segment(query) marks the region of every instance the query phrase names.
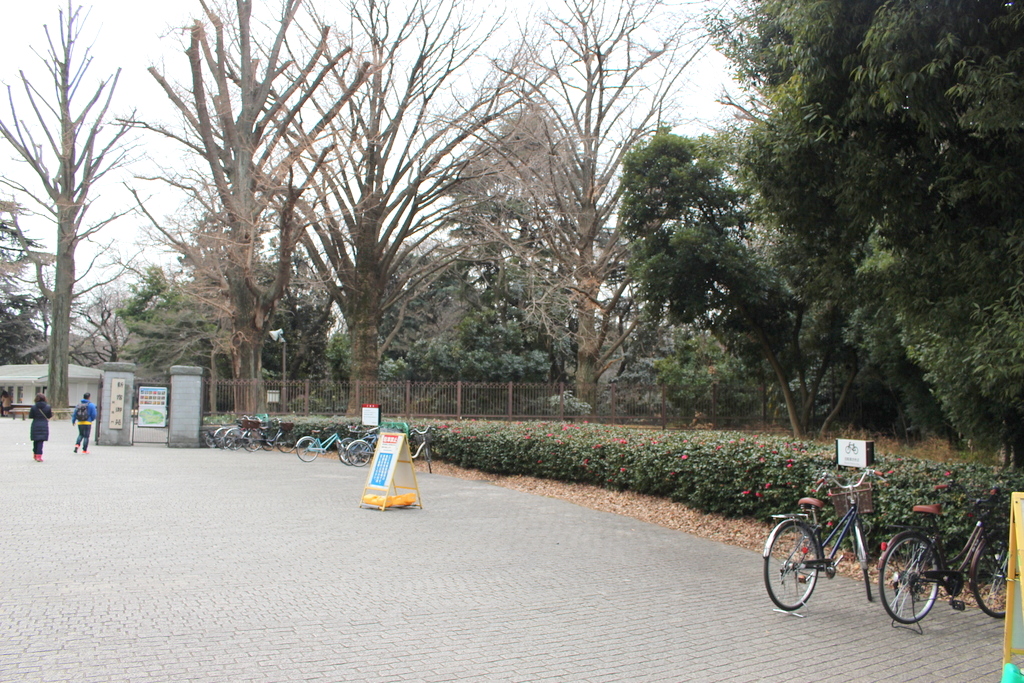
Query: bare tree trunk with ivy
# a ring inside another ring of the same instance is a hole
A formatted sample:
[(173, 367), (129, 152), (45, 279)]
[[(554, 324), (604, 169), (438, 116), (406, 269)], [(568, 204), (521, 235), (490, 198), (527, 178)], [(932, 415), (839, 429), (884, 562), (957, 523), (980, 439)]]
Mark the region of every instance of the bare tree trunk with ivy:
[[(125, 137), (130, 127), (125, 123), (111, 124), (109, 111), (120, 71), (101, 82), (91, 94), (79, 96), (91, 60), (88, 47), (79, 55), (77, 50), (83, 21), (80, 8), (73, 10), (60, 10), (57, 36), (46, 29), (47, 49), (43, 61), (51, 80), (45, 85), (54, 89), (52, 97), (46, 97), (22, 70), (18, 76), (31, 115), (27, 120), (20, 117), (12, 89), (8, 88), (10, 120), (0, 120), (0, 135), (37, 177), (39, 189), (8, 177), (0, 178), (0, 182), (33, 202), (55, 222), (57, 230), (56, 253), (52, 261), (44, 254), (28, 249), (35, 267), (36, 281), (50, 308), (50, 332), (48, 344), (48, 391), (50, 401), (57, 407), (69, 405), (68, 370), (72, 305), (76, 283), (76, 251), (79, 244), (119, 216), (115, 215), (92, 224), (85, 221), (93, 188), (109, 171), (121, 165), (125, 158)], [(46, 273), (51, 264), (54, 268), (52, 279)]]

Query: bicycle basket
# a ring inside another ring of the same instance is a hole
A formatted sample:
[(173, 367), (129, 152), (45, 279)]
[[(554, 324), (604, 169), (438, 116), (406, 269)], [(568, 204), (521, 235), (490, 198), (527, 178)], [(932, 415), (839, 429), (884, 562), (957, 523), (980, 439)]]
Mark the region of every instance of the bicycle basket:
[(242, 419), (240, 422), (240, 427), (243, 429), (259, 429), (262, 427), (262, 423), (260, 420), (250, 419)]
[(294, 427), (294, 422), (281, 422), (279, 426), (283, 432), (291, 431)]
[(398, 432), (406, 434), (408, 437), (409, 431), (408, 423), (402, 422), (390, 422), (386, 421), (380, 423), (379, 427), (381, 432)]
[(873, 505), (872, 487), (870, 482), (865, 482), (852, 489), (836, 488), (830, 489), (828, 495), (832, 499), (837, 515), (841, 517), (846, 514), (851, 504), (855, 499), (859, 514), (868, 514), (874, 512)]

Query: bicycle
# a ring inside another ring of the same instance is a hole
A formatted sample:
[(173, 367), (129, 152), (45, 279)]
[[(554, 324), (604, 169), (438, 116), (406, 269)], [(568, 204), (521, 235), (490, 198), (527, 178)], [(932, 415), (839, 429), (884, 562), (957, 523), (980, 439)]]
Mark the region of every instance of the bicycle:
[[(885, 546), (879, 565), (879, 588), (885, 610), (895, 623), (913, 624), (922, 620), (934, 606), (940, 587), (946, 591), (951, 608), (957, 611), (966, 610), (966, 604), (958, 598), (963, 590), (966, 578), (979, 607), (992, 618), (1005, 618), (1008, 549), (1005, 535), (991, 533), (986, 524), (996, 505), (1000, 489), (992, 489), (973, 501), (973, 508), (978, 514), (978, 519), (964, 546), (955, 557), (948, 561), (937, 520), (942, 513), (942, 504), (914, 505), (912, 511), (924, 515), (925, 527), (908, 527), (895, 535)], [(941, 485), (938, 490), (946, 489), (949, 485)]]
[(344, 457), (346, 464), (359, 467), (364, 466), (369, 463), (372, 458), (377, 441), (379, 437), (379, 430), (376, 426), (367, 429), (361, 437), (353, 440), (344, 447)]
[(208, 447), (215, 447), (221, 449), (229, 449), (234, 450), (238, 448), (242, 445), (243, 428), (242, 425), (257, 419), (253, 417), (245, 415), (240, 418), (232, 425), (223, 425), (213, 432), (207, 431), (203, 432), (204, 441)]
[[(782, 520), (770, 532), (763, 551), (764, 565), (764, 580), (769, 597), (781, 611), (793, 612), (807, 603), (816, 585), (819, 573), (824, 571), (828, 579), (834, 578), (837, 566), (845, 557), (839, 553), (842, 543), (849, 535), (864, 576), (868, 602), (873, 601), (865, 541), (860, 515), (874, 512), (869, 477), (882, 479), (876, 471), (866, 468), (855, 483), (844, 483), (831, 471), (822, 471), (816, 481), (815, 492), (827, 483), (833, 486), (829, 492), (840, 518), (831, 533), (822, 541), (822, 527), (818, 520), (818, 513), (825, 505), (821, 500), (811, 497), (799, 498), (798, 505), (802, 512), (776, 515), (772, 516)], [(824, 551), (830, 547), (827, 557)]]
[[(290, 422), (281, 422), (278, 420), (274, 420), (269, 423), (264, 423), (256, 430), (251, 439), (247, 440), (244, 444), (247, 450), (254, 451), (261, 447), (265, 450), (272, 450), (277, 447), (281, 446), (281, 438), (294, 427), (294, 423)], [(276, 432), (271, 436), (270, 431), (276, 428)]]
[(422, 453), (426, 460), (428, 467), (428, 472), (432, 472), (431, 465), (431, 451), (432, 431), (433, 427), (428, 425), (421, 429), (411, 428), (409, 434), (410, 447), (415, 448), (415, 452), (411, 455), (412, 459), (417, 459)]
[(325, 453), (329, 447), (335, 444), (340, 438), (339, 434), (335, 432), (328, 436), (325, 440), (321, 440), (318, 435), (324, 430), (313, 430), (310, 435), (301, 437), (292, 448), (296, 453), (299, 459), (305, 462), (312, 462), (321, 454)]

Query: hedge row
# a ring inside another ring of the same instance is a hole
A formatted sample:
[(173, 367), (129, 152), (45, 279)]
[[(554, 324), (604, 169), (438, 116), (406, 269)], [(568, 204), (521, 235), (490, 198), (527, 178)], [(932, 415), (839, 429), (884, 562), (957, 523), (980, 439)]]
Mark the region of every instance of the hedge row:
[[(827, 501), (825, 493), (812, 491), (816, 474), (834, 462), (834, 446), (743, 433), (657, 431), (592, 424), (525, 422), (464, 421), (438, 424), (433, 457), (464, 467), (502, 475), (523, 475), (665, 497), (707, 513), (771, 521), (772, 514), (795, 511), (798, 498), (811, 494)], [(993, 486), (1002, 491), (994, 517), (1005, 526), (1010, 491), (1024, 491), (1024, 472), (970, 464), (943, 464), (890, 454), (876, 454), (875, 466), (887, 479), (873, 491), (875, 513), (866, 518), (871, 549), (893, 535), (893, 526), (920, 524), (920, 516), (910, 511), (913, 504), (941, 502), (947, 511), (942, 520), (949, 550), (956, 551), (974, 525), (972, 501)], [(836, 520), (832, 506), (826, 506), (825, 522)], [(935, 491), (936, 484), (956, 483), (948, 491)], [(842, 476), (854, 476), (857, 471), (847, 470)]]

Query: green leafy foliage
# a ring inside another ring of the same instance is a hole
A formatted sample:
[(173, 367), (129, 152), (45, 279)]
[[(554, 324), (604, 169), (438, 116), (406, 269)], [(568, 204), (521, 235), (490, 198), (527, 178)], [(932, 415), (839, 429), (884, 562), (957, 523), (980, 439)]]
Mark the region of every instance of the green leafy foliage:
[[(459, 466), (501, 475), (524, 475), (669, 498), (706, 513), (770, 521), (773, 514), (796, 511), (797, 499), (808, 495), (827, 500), (825, 491), (814, 492), (815, 476), (834, 462), (834, 447), (772, 436), (722, 432), (668, 432), (583, 423), (512, 423), (485, 421), (463, 421), (438, 425), (433, 456)], [(888, 454), (877, 457), (875, 466), (887, 480), (874, 486), (875, 513), (866, 517), (870, 548), (894, 535), (893, 525), (920, 525), (921, 517), (910, 510), (914, 504), (942, 502), (950, 511), (940, 519), (950, 549), (956, 550), (972, 528), (971, 500), (994, 486), (1004, 491), (1003, 509), (1008, 509), (1008, 491), (1024, 489), (1024, 473), (972, 464), (949, 465)], [(826, 506), (823, 521), (827, 524), (837, 520), (832, 506)], [(937, 492), (935, 486), (954, 482), (958, 485), (949, 491)], [(855, 475), (851, 469), (841, 475), (842, 479)]]

